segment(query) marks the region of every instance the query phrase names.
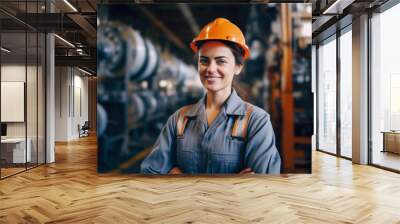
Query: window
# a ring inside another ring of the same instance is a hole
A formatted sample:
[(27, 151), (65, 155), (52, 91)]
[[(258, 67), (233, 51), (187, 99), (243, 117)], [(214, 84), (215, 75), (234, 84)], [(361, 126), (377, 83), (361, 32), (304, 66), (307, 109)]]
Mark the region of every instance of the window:
[(320, 150), (332, 153), (336, 153), (336, 83), (336, 40), (334, 36), (332, 40), (319, 46), (318, 51), (318, 143), (317, 148)]
[(340, 37), (340, 154), (345, 157), (352, 158), (352, 38), (351, 25)]
[(398, 58), (398, 52), (400, 52), (400, 33), (398, 29), (393, 29), (398, 26), (398, 21), (400, 21), (400, 4), (399, 4), (379, 14), (374, 15), (371, 19), (371, 89), (370, 109), (371, 131), (370, 129), (372, 144), (372, 163), (376, 165), (387, 167), (393, 169), (400, 170), (400, 150), (396, 151), (400, 146), (400, 102), (399, 98), (400, 94), (400, 64)]

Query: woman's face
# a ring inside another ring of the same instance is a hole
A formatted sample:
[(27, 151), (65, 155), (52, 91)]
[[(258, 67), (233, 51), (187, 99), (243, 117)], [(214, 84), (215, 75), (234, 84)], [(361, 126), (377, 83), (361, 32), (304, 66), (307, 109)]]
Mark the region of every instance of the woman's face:
[(234, 76), (235, 75), (239, 74), (242, 68), (242, 65), (236, 65), (234, 56), (230, 48), (218, 41), (209, 41), (204, 43), (199, 50), (198, 69), (200, 76), (201, 81), (204, 87), (209, 91), (216, 92), (227, 89), (231, 87)]

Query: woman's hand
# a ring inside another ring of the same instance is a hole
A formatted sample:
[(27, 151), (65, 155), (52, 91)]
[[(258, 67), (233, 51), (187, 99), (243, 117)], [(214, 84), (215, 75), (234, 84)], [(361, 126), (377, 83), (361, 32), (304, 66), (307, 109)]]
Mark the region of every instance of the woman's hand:
[(177, 167), (173, 167), (169, 172), (168, 174), (183, 174), (183, 172)]
[(246, 168), (239, 173), (240, 174), (254, 174), (256, 173), (252, 171), (251, 168)]

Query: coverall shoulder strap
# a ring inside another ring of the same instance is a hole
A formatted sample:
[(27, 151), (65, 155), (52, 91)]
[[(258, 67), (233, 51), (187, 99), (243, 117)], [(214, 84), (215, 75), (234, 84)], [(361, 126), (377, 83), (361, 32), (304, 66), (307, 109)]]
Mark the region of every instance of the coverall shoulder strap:
[(247, 103), (246, 104), (246, 112), (244, 116), (235, 116), (235, 119), (233, 127), (232, 125), (231, 137), (242, 138), (245, 140), (246, 140), (247, 134), (247, 128), (250, 117), (251, 114), (253, 110), (253, 106), (251, 104)]
[(188, 117), (186, 115), (187, 111), (194, 105), (187, 105), (180, 109), (179, 114), (178, 112), (177, 125), (177, 136), (178, 136), (182, 137), (184, 134), (184, 130), (188, 120)]

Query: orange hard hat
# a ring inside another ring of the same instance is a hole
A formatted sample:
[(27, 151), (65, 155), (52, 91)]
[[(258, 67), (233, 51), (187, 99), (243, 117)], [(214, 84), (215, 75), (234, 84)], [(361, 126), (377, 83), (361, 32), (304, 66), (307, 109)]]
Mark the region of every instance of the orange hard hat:
[(247, 45), (246, 46), (245, 38), (239, 27), (232, 23), (228, 20), (224, 18), (218, 18), (213, 21), (209, 23), (202, 29), (197, 37), (191, 42), (190, 46), (195, 53), (198, 51), (197, 42), (201, 41), (212, 40), (219, 40), (228, 41), (237, 44), (243, 51), (243, 60), (247, 59), (250, 55), (250, 51)]

